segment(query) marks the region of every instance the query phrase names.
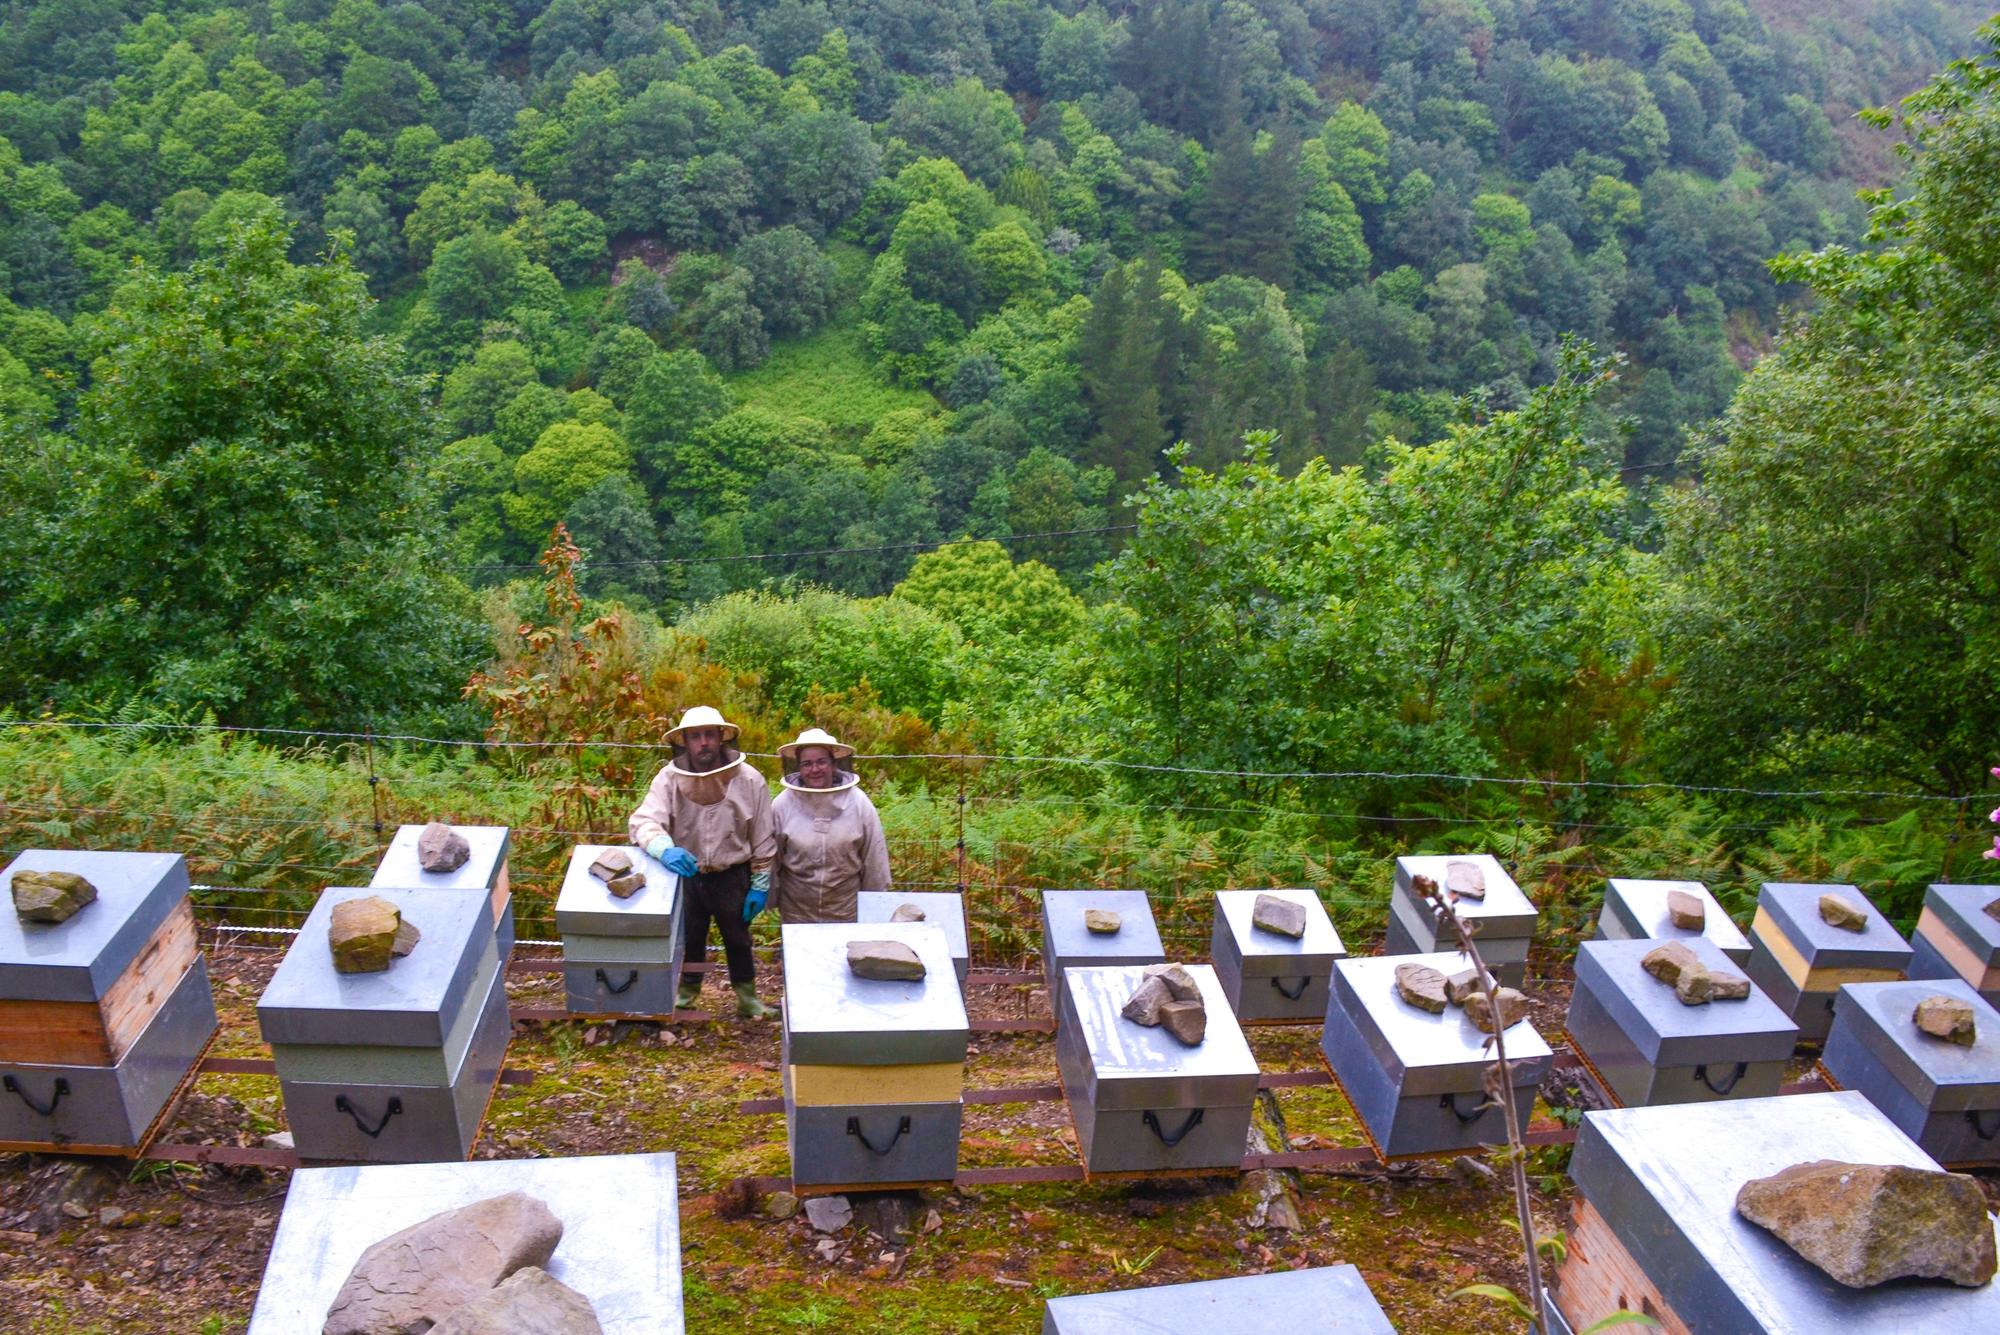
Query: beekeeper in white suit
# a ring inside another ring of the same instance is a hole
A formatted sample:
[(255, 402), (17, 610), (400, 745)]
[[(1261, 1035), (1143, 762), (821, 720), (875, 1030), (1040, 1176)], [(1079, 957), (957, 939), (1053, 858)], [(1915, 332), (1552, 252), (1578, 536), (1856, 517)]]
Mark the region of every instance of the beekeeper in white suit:
[(786, 923), (851, 922), (857, 919), (857, 892), (891, 889), (890, 870), (882, 824), (876, 808), (861, 787), (851, 764), (854, 751), (820, 728), (808, 728), (794, 741), (777, 748), (784, 765), (781, 790), (771, 806), (776, 833), (775, 886), (777, 907)]

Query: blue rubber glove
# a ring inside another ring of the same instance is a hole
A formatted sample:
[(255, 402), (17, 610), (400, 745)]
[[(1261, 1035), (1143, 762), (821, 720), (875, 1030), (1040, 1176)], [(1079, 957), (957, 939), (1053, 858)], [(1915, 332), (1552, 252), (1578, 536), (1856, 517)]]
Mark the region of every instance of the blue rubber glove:
[(691, 878), (697, 874), (698, 866), (695, 858), (686, 850), (676, 846), (670, 836), (663, 834), (657, 836), (646, 845), (646, 852), (678, 877)]
[(750, 888), (746, 896), (743, 913), (743, 919), (746, 924), (751, 922), (766, 909), (770, 887), (770, 874), (766, 872), (752, 872)]

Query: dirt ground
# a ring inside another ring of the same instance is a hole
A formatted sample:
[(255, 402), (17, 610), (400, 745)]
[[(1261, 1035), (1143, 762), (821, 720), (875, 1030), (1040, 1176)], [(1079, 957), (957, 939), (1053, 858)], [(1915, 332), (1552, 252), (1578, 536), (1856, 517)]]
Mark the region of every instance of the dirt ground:
[[(742, 1179), (786, 1176), (783, 1115), (741, 1113), (740, 1102), (780, 1096), (777, 1025), (728, 1020), (682, 1026), (517, 1022), (507, 1065), (534, 1077), (497, 1091), (475, 1158), (548, 1157), (671, 1150), (678, 1154), (688, 1331), (803, 1330), (1037, 1332), (1045, 1297), (1346, 1262), (1357, 1263), (1391, 1320), (1404, 1332), (1494, 1331), (1508, 1324), (1491, 1304), (1449, 1295), (1470, 1282), (1521, 1286), (1523, 1271), (1505, 1183), (1465, 1163), (1131, 1184), (1062, 1183), (856, 1198), (857, 1221), (830, 1238), (784, 1210), (785, 1199), (742, 1190)], [(228, 1333), (245, 1329), (289, 1182), (287, 1170), (16, 1155), (0, 1157), (0, 1331)], [(206, 1074), (197, 1079), (158, 1142), (253, 1146), (285, 1125), (276, 1077)], [(962, 1165), (1074, 1163), (1075, 1137), (1062, 1102), (967, 1107)], [(254, 1006), (279, 957), (273, 950), (210, 947), (222, 1028), (212, 1056), (264, 1057)], [(1325, 1086), (1281, 1088), (1261, 1105), (1256, 1122), (1273, 1149), (1364, 1144), (1342, 1097)], [(974, 1034), (968, 1089), (1055, 1081), (1052, 1035)], [(1317, 1029), (1251, 1029), (1251, 1042), (1265, 1071), (1318, 1069)], [(1566, 1220), (1565, 1148), (1532, 1152), (1539, 1230), (1558, 1231)], [(971, 988), (974, 1016), (1047, 1015), (1041, 987)], [(559, 975), (510, 975), (515, 1007), (560, 1007)], [(1545, 1033), (1559, 1033), (1569, 989), (1566, 976), (1535, 988), (1535, 1023)], [(1261, 1203), (1280, 1191), (1296, 1205), (1298, 1228), (1267, 1227)], [(1587, 1098), (1554, 1082), (1544, 1093), (1559, 1106)], [(768, 966), (759, 990), (771, 1001), (781, 990)]]

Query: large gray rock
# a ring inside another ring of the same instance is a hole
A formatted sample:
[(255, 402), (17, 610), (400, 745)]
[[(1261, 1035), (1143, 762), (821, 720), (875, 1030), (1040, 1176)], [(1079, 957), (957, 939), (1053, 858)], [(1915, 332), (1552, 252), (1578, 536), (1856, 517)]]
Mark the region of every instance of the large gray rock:
[(1702, 931), (1705, 925), (1705, 904), (1701, 899), (1685, 891), (1675, 890), (1667, 892), (1667, 907), (1670, 920), (1675, 927), (1683, 930)]
[(1174, 963), (1159, 963), (1144, 967), (1144, 976), (1149, 979), (1157, 978), (1167, 987), (1173, 1000), (1182, 1001), (1201, 1000), (1200, 987), (1182, 965)]
[(1855, 1164), (1823, 1160), (1793, 1165), (1771, 1176), (1746, 1182), (1735, 1200), (1739, 1214), (1770, 1231), (1839, 1283), (1861, 1289), (1899, 1278), (1936, 1278), (1973, 1288), (1988, 1282), (1996, 1271), (1994, 1232), (1979, 1185), (1968, 1176), (1910, 1167)]
[(14, 872), (11, 885), (15, 911), (24, 920), (54, 924), (65, 921), (98, 897), (96, 887), (81, 875), (63, 871), (24, 871)]
[(401, 912), (396, 905), (381, 897), (372, 895), (340, 902), (332, 911), (328, 932), (329, 945), (336, 970), (343, 973), (378, 972), (389, 967), (401, 929)]
[(921, 981), (926, 975), (925, 965), (913, 949), (903, 942), (890, 940), (848, 941), (846, 949), (848, 968), (858, 978), (886, 981)]
[(431, 1329), (431, 1335), (602, 1335), (602, 1328), (588, 1299), (536, 1266), (519, 1269), (489, 1293), (460, 1308)]
[(850, 1203), (844, 1195), (809, 1197), (804, 1203), (804, 1210), (809, 1223), (818, 1232), (830, 1234), (838, 1231), (852, 1222), (854, 1212)]
[(500, 1282), (526, 1266), (545, 1266), (562, 1236), (562, 1224), (543, 1202), (519, 1192), (511, 1192), (436, 1215), (379, 1241), (366, 1249), (337, 1294), (322, 1329), (322, 1335), (423, 1335), (454, 1312), (488, 1293)]
[(1397, 992), (1406, 1002), (1434, 1014), (1442, 1014), (1448, 1002), (1445, 976), (1437, 969), (1421, 964), (1407, 963), (1396, 966), (1394, 973)]
[[(1481, 1032), (1494, 1033), (1527, 1019), (1529, 1011), (1528, 998), (1518, 990), (1504, 986), (1494, 989), (1494, 1004), (1489, 1004), (1487, 994), (1482, 990), (1470, 993), (1463, 1004), (1466, 1016)], [(1497, 1004), (1500, 1021), (1497, 1027), (1494, 1022), (1494, 1008)]]
[(1205, 1038), (1206, 1015), (1204, 1003), (1197, 1001), (1170, 1001), (1160, 1008), (1160, 1025), (1186, 1046), (1198, 1046)]
[(1482, 868), (1478, 864), (1467, 861), (1451, 861), (1446, 864), (1446, 890), (1454, 896), (1483, 900), (1487, 889)]
[(1293, 901), (1266, 894), (1259, 894), (1252, 905), (1252, 928), (1295, 939), (1303, 938), (1307, 925), (1307, 914), (1305, 906)]
[(1155, 976), (1145, 978), (1120, 1011), (1123, 1017), (1143, 1026), (1154, 1027), (1160, 1025), (1162, 1009), (1174, 1000), (1173, 994), (1163, 979)]
[(1967, 1000), (1937, 994), (1920, 1001), (1913, 1014), (1913, 1020), (1921, 1031), (1936, 1038), (1965, 1047), (1973, 1047), (1976, 1042), (1976, 1028), (1973, 1008)]
[(1842, 897), (1832, 894), (1822, 894), (1818, 901), (1818, 912), (1823, 921), (1834, 927), (1858, 933), (1866, 930), (1868, 915), (1865, 910)]
[(1120, 914), (1115, 911), (1095, 908), (1089, 908), (1084, 911), (1084, 923), (1090, 934), (1109, 935), (1118, 933), (1123, 925)]
[(471, 851), (469, 842), (449, 825), (440, 821), (431, 821), (420, 833), (417, 846), (418, 861), (422, 870), (429, 873), (447, 873), (457, 870), (469, 860)]

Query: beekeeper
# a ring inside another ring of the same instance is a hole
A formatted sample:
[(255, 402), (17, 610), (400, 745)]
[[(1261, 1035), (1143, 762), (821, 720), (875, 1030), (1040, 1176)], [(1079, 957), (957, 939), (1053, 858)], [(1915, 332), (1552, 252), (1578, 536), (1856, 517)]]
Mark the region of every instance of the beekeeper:
[(808, 728), (794, 741), (777, 748), (784, 765), (780, 792), (772, 805), (776, 834), (776, 887), (779, 912), (787, 923), (855, 922), (859, 890), (885, 891), (891, 888), (889, 864), (881, 819), (851, 766), (854, 750), (820, 728)]
[[(631, 841), (682, 879), (685, 963), (706, 963), (710, 921), (719, 927), (739, 1016), (763, 1020), (773, 1013), (755, 994), (751, 923), (769, 900), (775, 845), (772, 802), (766, 781), (733, 745), (740, 731), (712, 706), (693, 706), (666, 735), (674, 756), (658, 773), (629, 822)], [(677, 1008), (691, 1008), (699, 995), (704, 974), (686, 973), (676, 997)]]

